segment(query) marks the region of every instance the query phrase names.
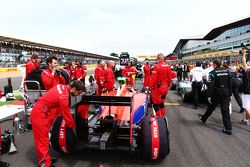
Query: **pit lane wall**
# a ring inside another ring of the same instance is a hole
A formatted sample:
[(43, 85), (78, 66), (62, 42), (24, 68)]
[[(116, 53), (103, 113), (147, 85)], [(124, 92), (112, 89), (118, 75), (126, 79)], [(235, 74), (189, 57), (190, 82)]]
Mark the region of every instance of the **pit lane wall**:
[[(0, 68), (0, 73), (13, 72), (21, 72), (20, 69), (21, 68), (16, 67), (13, 67), (9, 68)], [(88, 64), (90, 65), (86, 65), (88, 71), (89, 68), (90, 69), (94, 69), (98, 66), (95, 64)], [(65, 66), (58, 66), (59, 68), (63, 68)], [(22, 66), (25, 67), (25, 65)]]

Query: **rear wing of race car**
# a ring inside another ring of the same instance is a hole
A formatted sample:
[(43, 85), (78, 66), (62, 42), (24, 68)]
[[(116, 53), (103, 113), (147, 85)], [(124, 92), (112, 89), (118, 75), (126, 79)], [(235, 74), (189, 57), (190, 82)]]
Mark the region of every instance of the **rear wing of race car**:
[(87, 96), (83, 95), (81, 101), (77, 104), (93, 104), (109, 106), (131, 106), (132, 102), (132, 97), (124, 96)]
[[(130, 144), (130, 149), (131, 151), (133, 146), (132, 144), (133, 138), (132, 115), (132, 97), (126, 96), (86, 96), (84, 95), (79, 103), (76, 104), (78, 105), (85, 104), (89, 104), (109, 106), (129, 106), (130, 108), (130, 136), (129, 140)], [(110, 107), (109, 110), (109, 115), (111, 111), (110, 112)]]

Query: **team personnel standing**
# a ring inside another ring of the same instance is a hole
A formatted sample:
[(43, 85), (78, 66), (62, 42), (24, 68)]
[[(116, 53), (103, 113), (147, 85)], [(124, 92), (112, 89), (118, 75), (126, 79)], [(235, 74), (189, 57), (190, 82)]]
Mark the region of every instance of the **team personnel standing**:
[(113, 69), (114, 71), (115, 62), (111, 60), (109, 61), (108, 61), (106, 73), (105, 77), (105, 81), (106, 81), (104, 85), (105, 89), (108, 91), (112, 91), (114, 90), (115, 78), (114, 73)]
[(99, 60), (98, 63), (98, 67), (96, 67), (94, 75), (94, 79), (96, 80), (97, 88), (96, 95), (101, 95), (104, 87), (105, 81), (106, 70), (105, 69), (105, 61), (103, 60)]
[(65, 62), (64, 64), (64, 68), (68, 73), (71, 79), (71, 71), (69, 62)]
[(192, 91), (194, 103), (194, 108), (197, 109), (198, 107), (199, 99), (200, 94), (201, 96), (201, 92), (203, 81), (202, 83), (204, 72), (203, 68), (201, 66), (201, 62), (199, 61), (196, 62), (196, 67), (191, 70), (190, 73), (190, 79), (192, 82)]
[(44, 71), (43, 71), (41, 75), (42, 81), (46, 90), (48, 90), (54, 87), (58, 84), (66, 84), (66, 82), (63, 76), (62, 77), (60, 72), (58, 72), (57, 65), (57, 58), (54, 56), (51, 57), (47, 58), (46, 62), (47, 64), (47, 69)]
[(229, 135), (233, 134), (232, 133), (232, 128), (230, 114), (229, 112), (230, 96), (232, 96), (232, 86), (231, 88), (232, 82), (231, 77), (229, 71), (222, 68), (221, 65), (221, 60), (218, 59), (213, 62), (214, 64), (215, 69), (214, 70), (210, 72), (209, 79), (210, 85), (208, 91), (208, 101), (209, 103), (206, 111), (204, 115), (199, 114), (199, 116), (202, 122), (205, 123), (208, 118), (212, 113), (218, 104), (220, 104), (222, 116), (224, 127), (223, 132)]
[(85, 66), (81, 66), (83, 65), (78, 61), (76, 61), (75, 73), (74, 74), (74, 79), (82, 81), (85, 85), (85, 78), (87, 74), (87, 70)]
[(72, 61), (70, 66), (71, 76), (71, 80), (77, 80), (74, 78), (75, 76), (76, 69), (76, 65), (75, 61)]
[(34, 53), (31, 57), (29, 61), (27, 62), (26, 67), (26, 76), (31, 72), (36, 69), (40, 67), (40, 63), (38, 61), (38, 57), (39, 59), (38, 54)]
[(149, 86), (150, 78), (150, 72), (151, 68), (150, 67), (149, 62), (150, 61), (146, 60), (144, 66), (143, 65), (144, 79), (144, 83), (143, 87), (146, 88)]
[(182, 80), (182, 76), (183, 72), (182, 64), (179, 63), (176, 68), (177, 73), (177, 77), (178, 81), (181, 81)]
[(214, 71), (213, 62), (209, 62), (208, 65), (208, 67), (204, 69), (204, 74), (203, 79), (206, 83), (209, 79), (209, 74), (213, 69)]
[(164, 105), (165, 99), (167, 95), (168, 91), (168, 88), (171, 82), (171, 73), (170, 66), (164, 63), (164, 55), (162, 54), (158, 54), (157, 59), (157, 63), (154, 67), (149, 85), (149, 88), (152, 89), (152, 100), (153, 106), (157, 116), (164, 117), (166, 113), (165, 107)]
[(239, 77), (236, 71), (236, 67), (232, 66), (232, 67), (233, 68), (229, 69), (231, 74), (232, 80), (232, 93), (236, 101), (240, 108), (240, 113), (244, 112), (244, 110), (241, 97), (239, 93), (239, 88), (241, 83), (240, 82)]
[(245, 112), (246, 114), (244, 119), (240, 121), (241, 124), (248, 125), (250, 124), (250, 59), (246, 60), (246, 51), (244, 48), (242, 51), (242, 65), (244, 69), (242, 72), (243, 74), (242, 78), (243, 84), (243, 90), (242, 99), (243, 107), (245, 110)]
[(127, 85), (134, 87), (134, 77), (132, 76), (135, 76), (137, 72), (137, 70), (133, 67), (131, 66), (131, 62), (129, 61), (127, 66), (125, 66), (125, 67), (122, 71), (122, 76), (126, 77), (127, 79), (128, 77)]
[[(49, 132), (51, 128), (53, 123), (59, 114), (61, 113), (64, 120), (65, 120), (67, 127), (71, 128), (75, 128), (75, 123), (73, 118), (70, 112), (69, 101), (69, 96), (77, 96), (81, 94), (85, 90), (84, 85), (81, 81), (72, 81), (70, 85), (65, 85), (59, 84), (51, 89), (40, 98), (39, 99), (33, 108), (31, 114), (31, 119), (34, 138), (38, 160), (40, 167), (52, 167), (53, 159), (52, 161), (48, 153), (49, 147)], [(54, 115), (53, 119), (51, 119), (51, 115)], [(55, 114), (54, 112), (59, 111), (57, 110), (61, 111)]]

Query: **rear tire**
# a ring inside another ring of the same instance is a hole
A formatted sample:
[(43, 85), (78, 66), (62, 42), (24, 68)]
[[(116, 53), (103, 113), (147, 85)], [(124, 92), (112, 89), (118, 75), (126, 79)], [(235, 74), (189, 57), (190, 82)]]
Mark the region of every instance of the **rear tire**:
[[(143, 119), (142, 126), (142, 155), (144, 159), (153, 159), (152, 156), (152, 137), (153, 133), (151, 129), (151, 124), (150, 117), (146, 117)], [(158, 159), (162, 159), (166, 157), (169, 153), (170, 152), (169, 145), (169, 134), (166, 121), (164, 118), (156, 117), (156, 121), (158, 121), (159, 135), (159, 152)]]
[(183, 102), (191, 102), (192, 100), (192, 92), (187, 92), (186, 88), (185, 90), (184, 88), (184, 95), (183, 93), (182, 98)]
[[(51, 144), (53, 149), (58, 152), (64, 153), (64, 152), (61, 148), (59, 144), (59, 138), (60, 128), (62, 120), (62, 116), (59, 116), (54, 123), (51, 132)], [(66, 127), (66, 146), (69, 154), (75, 152), (76, 148), (76, 137), (73, 131), (73, 129)]]
[(67, 86), (70, 82), (70, 74), (64, 69), (59, 69), (61, 73), (61, 74), (64, 78)]

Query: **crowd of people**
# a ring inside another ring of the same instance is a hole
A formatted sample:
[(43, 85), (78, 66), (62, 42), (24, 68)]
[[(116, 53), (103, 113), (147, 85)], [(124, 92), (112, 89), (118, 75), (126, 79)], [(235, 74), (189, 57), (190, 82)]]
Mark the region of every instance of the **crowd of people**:
[(246, 60), (246, 51), (244, 48), (242, 51), (242, 64), (237, 67), (234, 63), (222, 62), (221, 60), (217, 59), (211, 62), (207, 62), (203, 63), (201, 61), (197, 61), (194, 65), (186, 63), (180, 63), (175, 65), (171, 65), (171, 69), (177, 72), (177, 78), (178, 82), (185, 80), (190, 81), (192, 86), (192, 92), (194, 107), (196, 109), (198, 109), (200, 101), (201, 91), (206, 89), (206, 93), (208, 104), (206, 111), (204, 114), (199, 113), (199, 117), (202, 122), (205, 123), (210, 115), (212, 114), (218, 104), (220, 105), (224, 127), (223, 132), (230, 135), (232, 134), (231, 116), (232, 110), (232, 106), (231, 101), (233, 95), (240, 108), (240, 113), (245, 113), (242, 120), (239, 122), (244, 125), (249, 125), (250, 121), (250, 84), (249, 86), (250, 78), (250, 60)]
[[(191, 81), (192, 87), (193, 100), (195, 109), (199, 108), (199, 96), (203, 86), (207, 86), (207, 97), (208, 105), (204, 114), (199, 114), (200, 120), (205, 123), (218, 104), (220, 104), (224, 127), (223, 132), (227, 134), (232, 134), (232, 128), (230, 110), (231, 97), (234, 96), (241, 109), (241, 113), (245, 111), (245, 117), (240, 122), (245, 125), (249, 125), (250, 115), (250, 61), (246, 61), (246, 52), (243, 48), (242, 57), (242, 67), (237, 69), (235, 65), (231, 63), (231, 69), (227, 63), (222, 63), (219, 59), (203, 64), (198, 60), (194, 67), (187, 63), (174, 65), (170, 65), (163, 54), (158, 54), (155, 64), (150, 64), (148, 60), (145, 60), (141, 68), (143, 75), (143, 91), (147, 90), (151, 91), (151, 102), (157, 116), (162, 117), (166, 116), (166, 108), (164, 105), (168, 93), (168, 89), (174, 77), (177, 77), (178, 81), (185, 80)], [(69, 76), (69, 84), (66, 85), (66, 80), (58, 70), (57, 58), (53, 56), (46, 59), (47, 68), (42, 71), (41, 79), (47, 92), (37, 101), (32, 110), (31, 115), (31, 119), (35, 144), (37, 153), (39, 166), (53, 167), (53, 163), (56, 163), (56, 158), (51, 158), (48, 153), (49, 147), (49, 137), (48, 135), (53, 123), (59, 114), (61, 114), (67, 126), (73, 128), (75, 127), (75, 123), (70, 111), (69, 100), (70, 96), (77, 96), (86, 91), (85, 85), (85, 81), (87, 74), (87, 68), (78, 61), (66, 62), (63, 67)], [(116, 80), (119, 76), (126, 78), (126, 87), (135, 87), (135, 76), (138, 71), (130, 62), (125, 66), (121, 67), (111, 60), (107, 62), (103, 60), (99, 60), (97, 66), (94, 71), (94, 78), (96, 85), (96, 95), (100, 95), (105, 92), (114, 91)], [(27, 63), (26, 68), (26, 77), (34, 70), (40, 67), (39, 55), (34, 54)], [(243, 93), (241, 97), (239, 94), (239, 85), (243, 85)], [(240, 84), (241, 79), (244, 84)]]

